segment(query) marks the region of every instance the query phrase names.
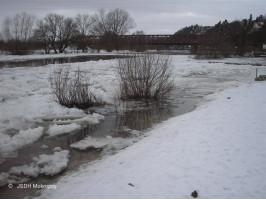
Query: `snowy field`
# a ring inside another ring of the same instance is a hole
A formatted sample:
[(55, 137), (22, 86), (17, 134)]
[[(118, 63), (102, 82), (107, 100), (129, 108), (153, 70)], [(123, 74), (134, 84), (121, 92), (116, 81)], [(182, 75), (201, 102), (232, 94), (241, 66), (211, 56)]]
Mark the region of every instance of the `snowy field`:
[[(51, 54), (40, 54), (40, 53), (28, 55), (0, 55), (0, 61), (17, 61), (34, 60), (38, 59), (55, 58), (73, 57), (80, 56), (87, 56), (110, 55), (116, 55), (127, 54), (131, 52), (126, 50), (120, 51), (116, 51), (108, 52), (104, 50), (100, 50), (100, 52), (98, 52), (95, 50), (92, 49), (87, 53), (78, 52), (80, 53), (71, 52), (73, 53), (67, 52), (69, 53)], [(187, 50), (171, 50), (171, 53), (182, 54), (188, 54), (191, 52)], [(147, 52), (154, 53), (158, 52), (159, 51), (156, 51), (151, 50)], [(160, 50), (161, 53), (170, 52), (168, 51)]]
[(266, 82), (258, 83), (248, 84), (216, 94), (208, 96), (212, 101), (187, 114), (173, 118), (155, 127), (149, 137), (145, 138), (136, 144), (117, 154), (107, 158), (102, 161), (97, 161), (90, 165), (84, 165), (76, 172), (63, 177), (57, 182), (57, 190), (43, 190), (41, 198), (173, 198), (193, 198), (189, 196), (195, 189), (201, 198), (266, 198), (266, 156), (266, 131)]
[[(17, 151), (25, 146), (35, 142), (45, 137), (49, 138), (58, 137), (62, 134), (81, 129), (91, 124), (97, 124), (100, 120), (104, 120), (104, 116), (96, 113), (90, 114), (82, 110), (74, 108), (66, 108), (55, 102), (50, 89), (48, 80), (51, 73), (60, 66), (68, 66), (73, 71), (79, 69), (88, 71), (90, 79), (90, 83), (94, 91), (102, 95), (105, 102), (111, 105), (118, 103), (115, 99), (118, 82), (114, 72), (114, 68), (117, 64), (117, 60), (111, 60), (89, 61), (89, 62), (58, 65), (50, 65), (39, 67), (30, 67), (6, 68), (0, 69), (0, 164), (5, 162), (5, 159), (11, 157), (17, 157)], [(219, 60), (196, 60), (186, 55), (178, 55), (176, 56), (171, 56), (174, 68), (174, 75), (177, 88), (173, 100), (179, 97), (203, 97), (210, 94), (222, 91), (226, 89), (254, 82), (255, 74), (255, 69), (258, 68), (259, 74), (266, 74), (266, 60), (262, 58), (234, 58)], [(15, 166), (7, 172), (0, 172), (0, 186), (8, 182), (16, 183), (13, 177), (20, 174), (28, 174), (34, 177), (40, 174), (56, 174), (66, 168), (69, 158), (69, 152), (63, 149), (55, 149), (54, 154), (48, 155), (44, 154), (32, 159), (32, 163), (20, 166)], [(75, 144), (72, 144), (72, 148), (81, 149), (90, 147), (92, 143), (89, 137)], [(120, 145), (119, 141), (103, 138), (103, 141), (96, 139), (93, 145), (108, 146), (110, 142), (114, 145)], [(190, 144), (182, 141), (188, 141), (188, 138), (183, 139), (180, 135), (180, 143), (187, 146), (187, 150), (184, 146), (184, 151), (188, 151), (185, 155), (194, 154), (199, 150), (195, 149), (190, 152)], [(130, 193), (120, 194), (129, 198), (137, 197), (136, 194)], [(248, 89), (266, 86), (261, 83), (254, 86), (246, 87), (246, 93)], [(144, 194), (143, 198), (150, 196), (152, 198), (157, 198), (157, 194)], [(115, 198), (117, 196), (107, 192), (105, 197)], [(107, 113), (110, 106), (101, 110), (101, 113)], [(211, 119), (219, 121), (221, 119), (213, 117), (209, 117), (207, 121)], [(243, 103), (249, 103), (250, 99), (243, 98)], [(206, 137), (209, 137), (209, 131), (205, 127)], [(206, 101), (210, 101), (210, 98), (202, 100), (204, 106)], [(188, 197), (181, 195), (186, 193), (180, 192), (178, 197)], [(139, 168), (139, 173), (146, 169), (143, 164), (143, 169)], [(205, 198), (213, 197), (210, 192)], [(21, 59), (35, 59), (32, 57), (25, 57)], [(216, 147), (207, 141), (212, 147), (206, 146), (206, 148)], [(161, 195), (168, 193), (171, 194), (177, 194), (167, 191)], [(226, 102), (237, 101), (232, 98)], [(173, 129), (174, 133), (179, 127), (179, 125)], [(158, 197), (170, 197), (175, 198), (175, 196), (159, 196)], [(242, 128), (238, 122), (237, 127), (242, 130)], [(181, 163), (185, 169), (187, 163)], [(157, 131), (157, 129), (153, 130), (148, 135)], [(187, 115), (191, 116), (199, 110)], [(218, 134), (218, 132), (212, 130), (213, 134)], [(137, 144), (128, 149), (134, 149)], [(213, 141), (215, 138), (218, 135), (213, 135)], [(150, 151), (149, 144), (146, 150)], [(120, 186), (114, 183), (113, 187)], [(216, 104), (218, 110), (221, 106)], [(179, 166), (174, 163), (172, 167)], [(227, 151), (232, 151), (229, 146)], [(165, 126), (172, 121), (170, 119)], [(193, 119), (192, 121), (186, 122), (193, 124)], [(159, 152), (156, 150), (153, 156)], [(91, 168), (85, 168), (91, 172)], [(112, 186), (108, 191), (112, 192)], [(224, 129), (221, 124), (220, 129)], [(172, 129), (168, 129), (170, 134)], [(173, 142), (178, 139), (173, 138)], [(137, 189), (133, 187), (127, 189)], [(57, 163), (58, 159), (62, 162)], [(217, 95), (212, 97), (216, 99)], [(152, 142), (152, 136), (149, 136)], [(198, 142), (193, 140), (189, 142)], [(145, 188), (149, 191), (155, 191)], [(246, 121), (244, 124), (249, 125)], [(191, 133), (192, 138), (195, 136)], [(227, 116), (226, 112), (223, 116)], [(172, 151), (169, 147), (168, 151)], [(234, 197), (238, 197), (236, 193)], [(266, 93), (261, 92), (261, 95)], [(232, 144), (237, 141), (232, 141)]]
[(73, 57), (77, 56), (98, 55), (114, 55), (121, 54), (121, 52), (107, 52), (102, 50), (98, 53), (93, 52), (91, 53), (69, 53), (51, 54), (40, 54), (22, 55), (0, 55), (0, 61), (18, 61), (33, 60), (38, 59), (55, 58)]

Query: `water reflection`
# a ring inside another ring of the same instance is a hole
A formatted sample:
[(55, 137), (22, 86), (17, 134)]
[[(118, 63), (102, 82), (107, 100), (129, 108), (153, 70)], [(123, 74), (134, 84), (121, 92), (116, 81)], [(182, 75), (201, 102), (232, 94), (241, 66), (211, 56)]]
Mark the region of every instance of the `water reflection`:
[(121, 115), (118, 121), (120, 127), (125, 126), (131, 128), (129, 129), (137, 130), (142, 131), (140, 130), (145, 130), (152, 127), (153, 124), (158, 122), (163, 121), (171, 117), (173, 117), (173, 111), (169, 108), (162, 108), (155, 106), (153, 106), (153, 107), (147, 110), (141, 110), (137, 111), (133, 110), (132, 111), (128, 111), (123, 115)]
[(120, 115), (112, 115), (106, 116), (104, 121), (97, 125), (93, 125), (88, 127), (69, 136), (68, 137), (68, 144), (72, 144), (81, 140), (88, 136), (100, 138), (99, 137), (113, 136), (111, 137), (121, 137), (125, 138), (131, 136), (129, 132), (125, 130), (125, 128), (133, 130), (143, 131), (151, 128), (154, 124), (167, 119), (174, 116), (173, 112), (171, 108), (167, 107), (162, 108), (158, 106), (152, 106), (145, 109), (139, 110), (135, 110), (127, 111)]

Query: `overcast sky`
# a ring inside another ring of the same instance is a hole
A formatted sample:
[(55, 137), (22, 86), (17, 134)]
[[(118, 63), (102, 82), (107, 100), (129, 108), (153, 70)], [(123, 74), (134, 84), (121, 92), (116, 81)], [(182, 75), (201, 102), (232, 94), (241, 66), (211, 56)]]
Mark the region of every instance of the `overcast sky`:
[(79, 13), (87, 13), (92, 14), (103, 8), (107, 10), (117, 8), (121, 8), (129, 12), (130, 16), (135, 19), (136, 28), (130, 32), (137, 30), (142, 30), (147, 34), (172, 34), (181, 28), (187, 26), (194, 24), (207, 25), (215, 25), (218, 21), (226, 19), (230, 21), (238, 19), (249, 18), (249, 14), (253, 14), (253, 18), (266, 14), (266, 0), (0, 0), (0, 23), (2, 24), (3, 19), (7, 16), (12, 16), (17, 13), (25, 11), (34, 15), (38, 18), (44, 17), (47, 14), (53, 12), (72, 17)]

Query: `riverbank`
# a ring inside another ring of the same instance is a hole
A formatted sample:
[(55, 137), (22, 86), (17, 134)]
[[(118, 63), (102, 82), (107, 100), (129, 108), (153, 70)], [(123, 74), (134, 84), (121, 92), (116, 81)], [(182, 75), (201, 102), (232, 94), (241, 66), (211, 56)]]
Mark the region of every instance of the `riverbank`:
[(91, 52), (85, 53), (69, 53), (51, 54), (39, 54), (21, 55), (0, 55), (0, 61), (17, 61), (34, 60), (39, 59), (56, 58), (65, 58), (83, 56), (91, 56), (96, 55), (94, 56), (101, 55), (120, 55), (124, 53), (120, 52), (110, 52), (102, 51), (100, 52), (95, 52), (89, 53)]
[(265, 158), (266, 150), (265, 146), (266, 142), (266, 85), (264, 81), (260, 83), (246, 84), (239, 87), (207, 96), (208, 103), (187, 114), (170, 119), (154, 128), (151, 132), (150, 136), (121, 152), (90, 165), (84, 165), (76, 172), (61, 178), (56, 184), (57, 190), (43, 190), (41, 198), (191, 198), (190, 195), (195, 189), (198, 193), (200, 198), (266, 198), (265, 190), (266, 186), (266, 162)]
[[(68, 124), (80, 123), (82, 118), (85, 123), (95, 123), (96, 118), (102, 118), (95, 116), (91, 116), (82, 110), (74, 108), (65, 108), (54, 101), (52, 92), (49, 86), (49, 77), (58, 67), (67, 66), (73, 71), (78, 69), (85, 70), (89, 73), (90, 81), (93, 91), (101, 95), (103, 99), (107, 104), (113, 105), (117, 104), (115, 98), (118, 87), (118, 83), (114, 68), (117, 63), (117, 59), (109, 60), (91, 61), (79, 63), (48, 65), (40, 67), (21, 67), (0, 69), (0, 109), (1, 113), (0, 118), (0, 150), (1, 154), (0, 163), (9, 156), (16, 157), (16, 150), (39, 139), (29, 135), (37, 135), (33, 133), (38, 131), (40, 137), (47, 136), (47, 129), (61, 123), (60, 120), (68, 121)], [(254, 82), (256, 68), (250, 64), (246, 64), (240, 59), (231, 59), (231, 63), (240, 63), (243, 65), (231, 64), (226, 64), (227, 60), (222, 60), (218, 63), (211, 63), (207, 60), (196, 60), (184, 55), (171, 56), (173, 62), (175, 82), (177, 87), (172, 102), (178, 106), (180, 98), (200, 98), (208, 94), (228, 88), (237, 86), (243, 83)], [(266, 72), (266, 67), (261, 60), (250, 58), (245, 62), (250, 63), (260, 62), (262, 66), (259, 66), (259, 72)], [(101, 113), (108, 113), (109, 108), (98, 110)], [(21, 131), (24, 131), (21, 136), (17, 137)]]
[[(21, 61), (30, 60), (45, 59), (64, 58), (76, 57), (93, 56), (114, 56), (123, 55), (131, 53), (140, 53), (138, 52), (133, 52), (128, 50), (124, 50), (114, 51), (108, 52), (104, 50), (100, 50), (99, 52), (96, 50), (91, 49), (91, 51), (85, 53), (83, 52), (74, 52), (76, 51), (63, 53), (55, 54), (52, 53), (48, 54), (40, 53), (25, 55), (10, 55), (0, 54), (0, 62), (11, 61)], [(159, 53), (173, 55), (189, 55), (191, 51), (185, 50), (148, 50), (145, 52), (152, 53)]]
[[(29, 183), (30, 176), (36, 176), (43, 173), (42, 155), (49, 160), (48, 165), (56, 164), (56, 155), (64, 155), (64, 160), (56, 172), (66, 169), (57, 177), (70, 173), (68, 169), (76, 170), (76, 166), (98, 158), (89, 150), (81, 153), (80, 149), (91, 147), (90, 140), (86, 136), (91, 135), (91, 131), (84, 131), (89, 124), (96, 124), (103, 120), (103, 115), (108, 116), (111, 112), (115, 117), (105, 117), (104, 123), (99, 124), (102, 128), (92, 134), (104, 147), (104, 155), (111, 155), (113, 150), (121, 150), (135, 143), (139, 134), (143, 137), (147, 136), (146, 131), (162, 120), (193, 110), (195, 106), (206, 102), (202, 99), (207, 95), (248, 83), (254, 82), (256, 67), (260, 73), (265, 74), (266, 70), (265, 60), (250, 58), (244, 59), (234, 58), (213, 63), (208, 60), (196, 60), (186, 55), (170, 55), (173, 63), (176, 89), (173, 96), (166, 105), (161, 105), (157, 108), (161, 111), (156, 113), (156, 108), (141, 112), (145, 109), (140, 103), (130, 105), (120, 104), (115, 97), (119, 85), (114, 70), (118, 59), (62, 64), (53, 64), (42, 66), (4, 68), (0, 69), (0, 164), (0, 186), (10, 183), (15, 184), (25, 182)], [(69, 67), (71, 71), (79, 70), (86, 70), (90, 78), (90, 83), (93, 90), (102, 96), (107, 105), (99, 108), (93, 108), (93, 112), (100, 113), (92, 115), (89, 111), (85, 111), (75, 108), (66, 108), (55, 102), (49, 84), (49, 75), (61, 67)], [(5, 190), (11, 197), (15, 193), (17, 198), (31, 195), (29, 191), (22, 191), (23, 195), (19, 196), (17, 191), (8, 191), (8, 187), (1, 187), (1, 195), (6, 196)], [(129, 142), (124, 139), (125, 135), (130, 135)], [(51, 132), (56, 132), (56, 136), (51, 136)], [(65, 150), (69, 150), (69, 154), (65, 154)], [(253, 65), (258, 62), (260, 66)], [(55, 174), (52, 169), (50, 174)], [(76, 133), (81, 130), (81, 134)], [(73, 163), (78, 164), (73, 167)]]

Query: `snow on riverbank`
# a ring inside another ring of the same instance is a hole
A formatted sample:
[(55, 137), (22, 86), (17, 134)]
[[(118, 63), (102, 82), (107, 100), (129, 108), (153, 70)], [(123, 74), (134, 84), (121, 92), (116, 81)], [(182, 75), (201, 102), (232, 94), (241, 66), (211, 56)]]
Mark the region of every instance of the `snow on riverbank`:
[(87, 53), (79, 53), (69, 54), (65, 54), (61, 53), (63, 54), (41, 54), (23, 55), (0, 55), (0, 61), (16, 61), (33, 60), (38, 59), (55, 58), (72, 57), (78, 56), (82, 56), (91, 55)]
[(51, 54), (40, 54), (22, 55), (0, 55), (0, 61), (16, 61), (33, 60), (39, 59), (54, 58), (63, 58), (68, 57), (85, 56), (91, 56), (96, 55), (94, 56), (103, 55), (115, 55), (119, 54), (128, 53), (125, 51), (124, 53), (123, 51), (113, 52), (100, 51), (99, 53), (94, 52), (90, 53), (69, 53)]
[[(58, 67), (62, 66), (61, 64), (38, 67), (28, 67), (6, 68), (0, 69), (0, 163), (5, 162), (5, 158), (13, 156), (17, 156), (16, 151), (23, 148), (24, 146), (41, 138), (51, 135), (64, 134), (69, 127), (73, 130), (85, 127), (89, 124), (96, 124), (105, 118), (101, 115), (97, 114), (88, 114), (82, 110), (74, 108), (67, 108), (60, 105), (54, 100), (49, 85), (49, 75)], [(186, 55), (172, 56), (176, 86), (176, 96), (171, 100), (178, 105), (178, 99), (186, 97), (200, 97), (232, 87), (238, 86), (244, 83), (254, 82), (256, 67), (250, 63), (259, 63), (259, 73), (266, 74), (266, 61), (259, 58), (246, 58), (244, 61), (239, 58), (226, 59), (216, 61), (219, 63), (211, 63), (207, 60), (196, 60)], [(103, 97), (103, 100), (110, 104), (116, 104), (116, 91), (118, 87), (118, 81), (113, 70), (117, 63), (117, 59), (109, 60), (92, 61), (80, 63), (76, 63), (62, 64), (69, 67), (73, 71), (78, 69), (88, 71), (92, 89)], [(120, 149), (126, 146), (122, 140), (113, 139), (109, 141), (104, 141), (110, 143), (104, 149), (115, 148)], [(115, 107), (107, 106), (107, 108), (100, 108), (101, 113), (106, 113)], [(27, 137), (29, 134), (21, 134), (25, 132), (30, 132), (36, 130), (34, 136)], [(90, 146), (90, 142), (86, 141), (82, 144), (86, 148)], [(241, 65), (235, 64), (225, 64), (230, 61), (232, 63), (241, 63)], [(130, 144), (136, 142), (131, 140)]]
[[(56, 128), (61, 134), (64, 129), (63, 125), (67, 125), (72, 127), (72, 132), (75, 123), (79, 125), (74, 128), (79, 129), (81, 125), (96, 124), (105, 118), (101, 115), (97, 114), (87, 114), (82, 110), (74, 108), (66, 108), (55, 102), (48, 81), (50, 74), (58, 65), (47, 65), (49, 66), (38, 67), (10, 68), (0, 69), (0, 133), (0, 163), (3, 162), (3, 159), (14, 154), (13, 149), (7, 148), (5, 147), (17, 142), (15, 136), (19, 134), (21, 130), (26, 130), (40, 126), (45, 127), (50, 126), (62, 125)], [(107, 81), (102, 83), (108, 88), (111, 85), (105, 83), (116, 78), (112, 75), (110, 76), (113, 72), (109, 70), (114, 61), (99, 61), (97, 62), (93, 61), (88, 63), (77, 63), (72, 65), (70, 64), (72, 71), (78, 68), (82, 69), (86, 67), (89, 68), (93, 75), (95, 75), (95, 81), (92, 77), (91, 83), (94, 84), (94, 89), (100, 93), (104, 93), (104, 86), (100, 85), (100, 78)], [(12, 135), (12, 141), (9, 139)], [(101, 72), (106, 71), (106, 74)], [(108, 97), (106, 97), (107, 101), (108, 103)], [(18, 145), (21, 147), (24, 145)], [(52, 129), (49, 130), (53, 132)]]
[[(100, 52), (99, 52), (96, 50), (90, 49), (92, 50), (87, 53), (86, 53), (78, 52), (79, 53), (71, 52), (70, 50), (70, 52), (55, 54), (37, 54), (39, 53), (28, 55), (6, 55), (0, 54), (0, 62), (3, 61), (17, 61), (34, 60), (38, 59), (57, 58), (75, 57), (80, 56), (97, 56), (102, 55), (100, 56), (109, 55), (120, 55), (132, 53), (136, 53), (137, 52), (132, 52), (127, 50), (123, 50), (108, 52), (104, 50), (100, 50)], [(155, 53), (168, 53), (185, 54), (189, 54), (190, 52), (186, 50), (178, 50), (166, 51), (162, 50), (160, 51), (148, 51), (146, 52)]]
[(117, 154), (91, 164), (82, 166), (79, 171), (61, 178), (57, 184), (57, 190), (43, 190), (41, 198), (189, 198), (192, 191), (197, 190), (200, 198), (266, 198), (266, 156), (266, 92), (266, 82), (257, 83), (246, 84), (236, 88), (207, 96), (207, 100), (211, 101), (201, 106), (194, 111), (168, 120), (158, 125), (152, 130), (150, 135), (134, 145)]

